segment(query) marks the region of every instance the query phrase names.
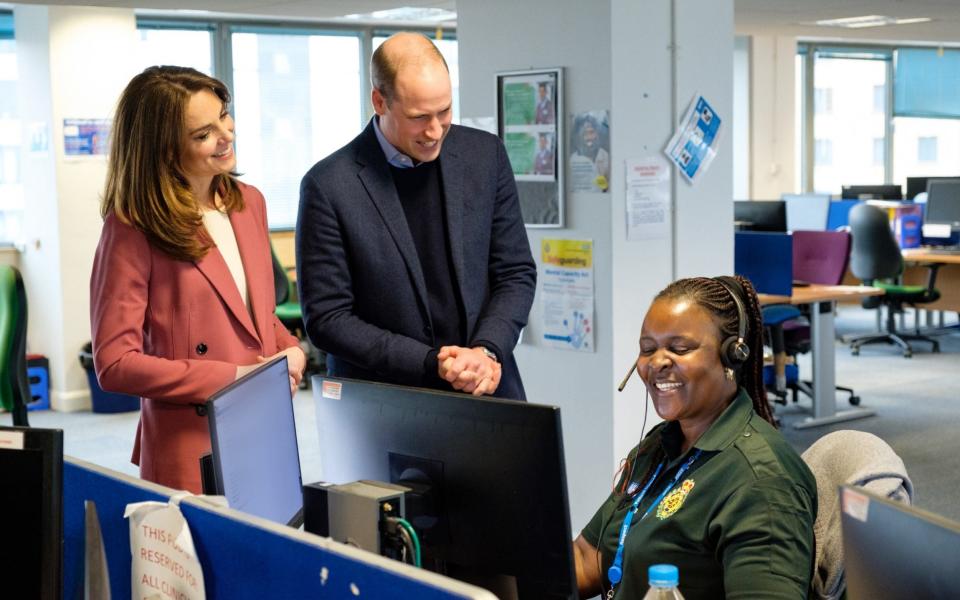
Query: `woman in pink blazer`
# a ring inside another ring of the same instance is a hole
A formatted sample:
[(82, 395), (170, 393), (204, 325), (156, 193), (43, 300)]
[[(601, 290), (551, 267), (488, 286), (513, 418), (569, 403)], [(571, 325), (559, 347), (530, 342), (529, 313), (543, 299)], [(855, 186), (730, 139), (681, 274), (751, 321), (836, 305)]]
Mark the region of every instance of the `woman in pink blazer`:
[(300, 382), (306, 360), (298, 342), (275, 317), (271, 254), (264, 198), (258, 190), (235, 179), (234, 122), (227, 110), (230, 94), (221, 82), (192, 69), (177, 67), (151, 67), (135, 77), (123, 92), (116, 111), (102, 213), (105, 219), (91, 277), (91, 320), (95, 368), (102, 389), (141, 396), (141, 415), (132, 458), (145, 480), (200, 493), (199, 457), (211, 448), (206, 420), (196, 409), (213, 393), (280, 352), (287, 355), (292, 389)]

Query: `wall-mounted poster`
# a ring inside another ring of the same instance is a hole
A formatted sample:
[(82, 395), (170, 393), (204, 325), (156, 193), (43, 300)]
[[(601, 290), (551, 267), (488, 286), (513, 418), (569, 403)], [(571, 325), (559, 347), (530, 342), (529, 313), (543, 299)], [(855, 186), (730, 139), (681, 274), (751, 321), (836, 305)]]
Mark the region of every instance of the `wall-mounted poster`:
[(107, 154), (111, 123), (110, 119), (94, 119), (63, 119), (64, 154), (71, 157), (82, 156), (102, 156)]
[(609, 112), (604, 109), (576, 114), (573, 119), (573, 133), (571, 139), (570, 164), (571, 190), (578, 191), (607, 192), (609, 188), (610, 172), (610, 157)]
[(497, 131), (505, 146), (515, 176), (524, 223), (529, 227), (562, 227), (564, 187), (562, 163), (563, 141), (562, 68), (505, 72), (497, 74)]

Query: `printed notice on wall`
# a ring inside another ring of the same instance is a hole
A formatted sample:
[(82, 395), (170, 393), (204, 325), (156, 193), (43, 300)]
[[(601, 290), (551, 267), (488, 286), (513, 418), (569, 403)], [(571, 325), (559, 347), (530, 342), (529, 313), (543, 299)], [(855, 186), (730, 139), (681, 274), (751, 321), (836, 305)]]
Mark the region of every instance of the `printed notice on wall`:
[(111, 125), (110, 119), (63, 119), (63, 130), (64, 154), (69, 157), (90, 156), (101, 156), (107, 154), (109, 136)]
[(644, 158), (626, 160), (626, 214), (627, 240), (632, 241), (648, 239), (664, 239), (669, 238), (671, 223), (670, 190), (671, 171), (669, 163), (659, 155), (651, 155)]
[(592, 240), (543, 239), (541, 243), (543, 272), (541, 276), (542, 290), (543, 337), (545, 346), (583, 352), (594, 352), (594, 290), (592, 256)]
[(203, 573), (195, 551), (188, 525), (177, 505), (157, 502), (142, 502), (127, 505), (124, 517), (129, 519), (132, 562), (132, 599), (137, 600), (151, 600), (155, 598), (176, 598), (180, 600), (205, 600), (205, 591)]
[(693, 183), (701, 173), (706, 171), (716, 154), (722, 120), (705, 98), (696, 96), (674, 135), (663, 151), (678, 166), (680, 171), (689, 182)]

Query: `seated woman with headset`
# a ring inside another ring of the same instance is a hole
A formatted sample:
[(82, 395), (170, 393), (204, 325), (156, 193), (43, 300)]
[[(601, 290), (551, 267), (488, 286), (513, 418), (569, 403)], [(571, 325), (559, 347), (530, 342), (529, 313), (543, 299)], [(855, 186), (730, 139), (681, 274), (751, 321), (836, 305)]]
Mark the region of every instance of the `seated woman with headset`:
[(813, 569), (816, 483), (809, 469), (776, 429), (762, 382), (762, 324), (758, 299), (750, 282), (743, 277), (688, 278), (671, 284), (656, 296), (645, 317), (641, 331), (639, 357), (634, 367), (643, 380), (661, 422), (629, 453), (614, 491), (573, 543), (578, 585), (582, 598), (601, 593), (607, 598), (640, 599), (648, 588), (647, 569), (651, 564), (668, 563), (679, 567), (681, 592), (687, 600), (723, 597), (806, 598)]

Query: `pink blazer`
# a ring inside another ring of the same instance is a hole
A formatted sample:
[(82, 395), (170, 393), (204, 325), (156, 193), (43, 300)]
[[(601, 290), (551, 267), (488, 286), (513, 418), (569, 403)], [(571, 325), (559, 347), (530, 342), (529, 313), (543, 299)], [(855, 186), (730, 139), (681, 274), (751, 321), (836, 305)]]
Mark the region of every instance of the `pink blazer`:
[(256, 363), (256, 356), (269, 356), (298, 342), (274, 316), (275, 304), (271, 256), (264, 198), (256, 188), (240, 183), (246, 208), (229, 215), (246, 275), (251, 312), (247, 311), (223, 257), (215, 247), (197, 262), (175, 260), (151, 245), (143, 233), (110, 215), (105, 220), (91, 275), (91, 322), (95, 369), (102, 389), (141, 396), (141, 415), (131, 461), (139, 465), (142, 478), (172, 487), (200, 493), (199, 457), (210, 450), (207, 418), (198, 415), (194, 405), (204, 403), (208, 397), (235, 379), (236, 365)]

